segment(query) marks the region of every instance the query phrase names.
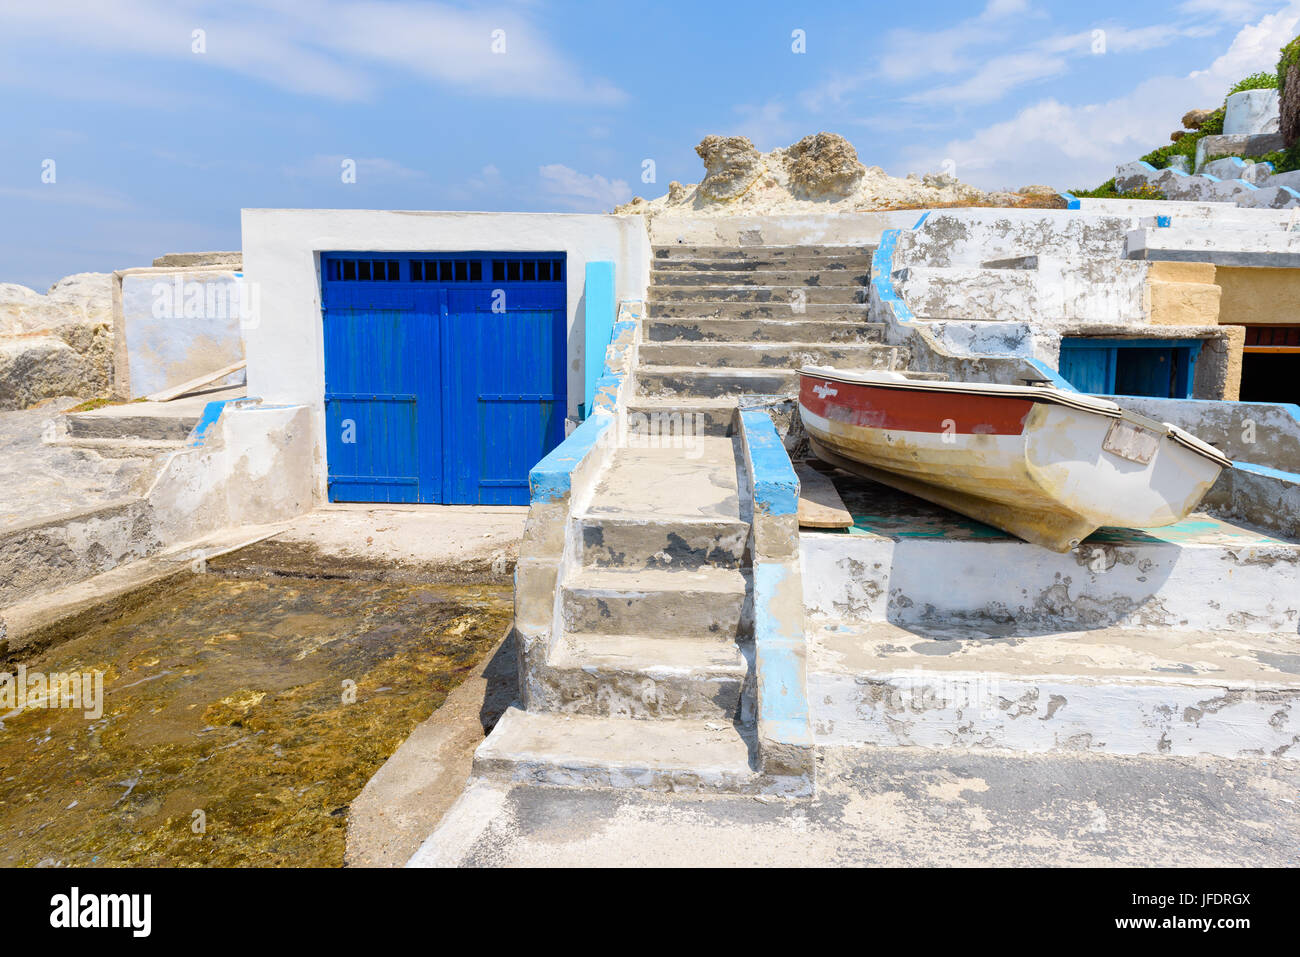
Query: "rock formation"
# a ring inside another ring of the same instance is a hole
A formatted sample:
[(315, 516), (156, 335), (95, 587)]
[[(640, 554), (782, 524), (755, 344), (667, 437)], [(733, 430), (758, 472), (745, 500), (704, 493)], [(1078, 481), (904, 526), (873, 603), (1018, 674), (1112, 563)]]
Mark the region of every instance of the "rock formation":
[(113, 329), (112, 308), (112, 276), (107, 273), (80, 273), (57, 281), (44, 296), (20, 284), (0, 284), (0, 408), (21, 408), (52, 396), (100, 397), (110, 393), (112, 384)]
[(785, 160), (792, 191), (795, 195), (810, 198), (828, 195), (844, 196), (866, 172), (853, 145), (837, 134), (822, 132), (805, 137), (785, 151)]
[(698, 187), (700, 195), (706, 199), (723, 202), (736, 199), (746, 192), (764, 171), (765, 164), (762, 156), (747, 137), (740, 136), (726, 137), (711, 135), (705, 137), (697, 146), (695, 151), (703, 161), (706, 169), (706, 175)]
[(651, 215), (674, 211), (694, 215), (762, 215), (808, 212), (843, 212), (969, 205), (1048, 206), (1058, 203), (1056, 191), (1048, 187), (1032, 187), (1016, 192), (987, 193), (963, 183), (951, 173), (910, 174), (907, 178), (893, 178), (877, 166), (864, 166), (851, 142), (834, 133), (822, 132), (804, 137), (791, 146), (761, 154), (747, 137), (707, 135), (695, 149), (705, 165), (705, 176), (699, 184), (670, 183), (667, 195), (650, 200), (639, 197), (614, 209), (614, 213)]

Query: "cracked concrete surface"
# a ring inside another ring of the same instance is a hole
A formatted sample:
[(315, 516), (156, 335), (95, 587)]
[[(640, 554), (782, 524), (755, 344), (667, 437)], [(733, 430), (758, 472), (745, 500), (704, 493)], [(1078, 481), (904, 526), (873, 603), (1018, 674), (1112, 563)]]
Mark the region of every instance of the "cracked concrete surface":
[(1300, 858), (1300, 762), (1067, 755), (966, 754), (905, 749), (869, 750), (823, 749), (819, 754), (819, 795), (807, 803), (744, 797), (717, 797), (473, 784), (410, 863), (417, 866), (1038, 866), (1297, 866)]
[(42, 518), (80, 510), (143, 494), (154, 476), (157, 464), (149, 456), (121, 458), (103, 456), (93, 451), (44, 444), (42, 437), (61, 411), (74, 405), (78, 399), (51, 399), (26, 410), (0, 412), (0, 528), (14, 526)]

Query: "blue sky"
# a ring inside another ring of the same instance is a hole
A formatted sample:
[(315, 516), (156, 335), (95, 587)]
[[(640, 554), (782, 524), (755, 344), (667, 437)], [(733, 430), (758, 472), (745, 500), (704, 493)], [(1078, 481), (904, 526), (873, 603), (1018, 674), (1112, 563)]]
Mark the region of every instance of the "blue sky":
[[(1300, 30), (1300, 5), (1235, 0), (1063, 3), (1011, 0), (893, 3), (552, 2), (535, 0), (491, 4), (334, 0), (205, 3), (182, 0), (46, 0), (0, 6), (0, 88), (5, 106), (0, 178), (0, 279), (43, 289), (65, 273), (140, 265), (167, 251), (238, 248), (241, 206), (600, 211), (633, 195), (660, 196), (670, 180), (697, 182), (703, 170), (692, 148), (706, 133), (745, 134), (766, 150), (821, 130), (841, 133), (856, 145), (861, 159), (896, 175), (937, 169), (951, 159), (960, 178), (984, 187), (1094, 185), (1112, 175), (1114, 165), (1166, 142), (1186, 109), (1218, 105), (1227, 86), (1244, 74), (1273, 67), (1279, 46)], [(643, 160), (655, 160), (657, 183), (641, 182)], [(356, 183), (341, 181), (346, 159), (356, 161)], [(794, 30), (805, 32), (806, 53), (792, 52)], [(41, 181), (53, 159), (54, 183)]]

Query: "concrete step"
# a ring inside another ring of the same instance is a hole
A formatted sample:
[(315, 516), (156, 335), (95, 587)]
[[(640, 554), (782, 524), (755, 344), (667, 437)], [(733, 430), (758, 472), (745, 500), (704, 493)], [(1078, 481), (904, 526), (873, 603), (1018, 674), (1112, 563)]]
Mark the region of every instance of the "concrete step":
[(476, 776), (510, 783), (688, 792), (806, 794), (808, 782), (794, 779), (765, 779), (756, 772), (756, 750), (750, 730), (715, 721), (688, 720), (653, 722), (539, 713), (510, 708), (475, 753), (473, 770)]
[(710, 398), (745, 395), (794, 395), (798, 388), (797, 370), (757, 368), (705, 368), (693, 366), (660, 366), (642, 365), (635, 370), (637, 397), (701, 397)]
[(683, 520), (655, 521), (636, 515), (587, 514), (576, 519), (583, 565), (589, 566), (633, 568), (694, 569), (704, 567), (739, 568), (746, 564), (749, 527), (748, 522), (721, 520)]
[[(162, 414), (132, 415), (124, 413), (112, 415), (103, 414), (102, 409), (94, 412), (71, 413), (64, 416), (67, 437), (77, 439), (123, 439), (177, 441), (185, 440), (198, 422), (199, 415), (166, 415)], [(115, 410), (123, 407), (110, 407)]]
[(665, 636), (582, 634), (564, 634), (530, 687), (529, 707), (539, 711), (597, 716), (672, 720), (710, 718), (722, 722), (753, 721), (753, 642), (723, 642)]
[(831, 479), (856, 520), (851, 535), (830, 535), (807, 531), (799, 536), (806, 607), (810, 613), (850, 621), (884, 621), (921, 631), (945, 626), (976, 628), (1031, 642), (1039, 634), (1111, 627), (1166, 630), (1285, 633), (1295, 636), (1300, 627), (1300, 543), (1200, 513), (1163, 528), (1101, 528), (1068, 553), (1057, 554), (901, 492), (835, 470)]
[(1286, 757), (1294, 754), (1300, 737), (1300, 646), (1296, 634), (1108, 627), (1020, 636), (948, 622), (932, 630), (887, 622), (848, 624), (840, 618), (809, 619), (808, 691), (817, 743), (824, 746), (869, 745), (983, 750), (993, 748), (1031, 752), (1070, 750), (1106, 753)]
[(853, 304), (866, 302), (868, 290), (863, 286), (841, 285), (817, 286), (793, 285), (771, 286), (728, 286), (711, 283), (687, 286), (653, 286), (648, 290), (647, 304), (652, 307), (660, 303), (693, 302), (717, 303), (722, 302), (755, 303)]
[(658, 635), (730, 644), (752, 635), (752, 624), (747, 609), (747, 583), (745, 574), (736, 569), (705, 567), (687, 570), (581, 568), (562, 587), (562, 619), (566, 632), (573, 634)]
[(870, 245), (857, 246), (847, 245), (760, 245), (747, 246), (727, 245), (683, 245), (656, 246), (653, 250), (653, 261), (656, 269), (667, 263), (686, 261), (776, 262), (795, 260), (804, 260), (819, 262), (847, 259), (869, 259), (877, 247)]
[(872, 265), (872, 256), (868, 254), (859, 256), (845, 256), (837, 258), (815, 258), (797, 257), (761, 260), (720, 259), (668, 260), (657, 260), (652, 263), (652, 270), (657, 273), (709, 276), (715, 273), (741, 273), (781, 271), (795, 273), (805, 277), (814, 274), (843, 273), (854, 277), (869, 276)]
[(683, 423), (689, 422), (705, 436), (719, 437), (732, 435), (737, 402), (733, 396), (708, 399), (656, 398), (632, 395), (628, 401), (628, 430), (630, 436), (645, 436), (638, 444), (664, 443), (664, 437), (669, 435)]
[(689, 301), (659, 302), (646, 303), (649, 318), (700, 318), (723, 317), (739, 319), (771, 319), (780, 320), (821, 319), (839, 320), (868, 319), (869, 303), (820, 303), (812, 302), (801, 305), (794, 303), (717, 302), (693, 300)]
[(706, 285), (737, 286), (785, 286), (830, 287), (866, 285), (869, 281), (869, 268), (857, 269), (768, 269), (738, 270), (732, 269), (702, 270), (654, 268), (651, 273), (651, 290), (660, 287)]
[(738, 468), (733, 438), (689, 436), (675, 447), (617, 449), (599, 478), (590, 504), (574, 518), (584, 565), (645, 569), (697, 568), (706, 565), (735, 568), (743, 564), (750, 520), (738, 489)]
[(643, 331), (646, 342), (687, 341), (717, 341), (740, 342), (746, 341), (813, 342), (858, 342), (883, 341), (885, 324), (858, 320), (850, 321), (795, 319), (680, 318), (676, 319), (643, 319)]
[(647, 366), (660, 366), (726, 368), (797, 369), (806, 364), (836, 366), (859, 369), (892, 369), (906, 363), (907, 355), (898, 347), (875, 343), (822, 345), (805, 342), (673, 342), (669, 343), (643, 343), (640, 347), (640, 362)]
[(104, 458), (146, 460), (186, 448), (189, 442), (182, 440), (116, 438), (62, 437), (44, 443), (49, 446), (92, 451)]

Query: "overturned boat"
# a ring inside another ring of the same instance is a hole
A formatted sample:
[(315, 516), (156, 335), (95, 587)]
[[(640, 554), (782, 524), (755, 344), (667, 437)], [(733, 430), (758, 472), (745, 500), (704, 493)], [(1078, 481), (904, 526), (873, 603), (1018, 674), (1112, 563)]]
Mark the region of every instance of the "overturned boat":
[(1196, 507), (1230, 460), (1216, 449), (1177, 427), (1128, 412), (1106, 399), (1047, 387), (913, 380), (898, 373), (807, 367), (800, 370), (800, 412), (815, 454), (824, 461), (943, 506), (1055, 551), (1068, 551), (1101, 526), (1157, 527), (1178, 522)]

